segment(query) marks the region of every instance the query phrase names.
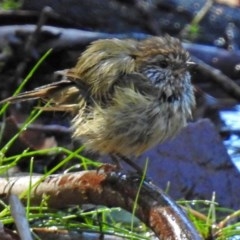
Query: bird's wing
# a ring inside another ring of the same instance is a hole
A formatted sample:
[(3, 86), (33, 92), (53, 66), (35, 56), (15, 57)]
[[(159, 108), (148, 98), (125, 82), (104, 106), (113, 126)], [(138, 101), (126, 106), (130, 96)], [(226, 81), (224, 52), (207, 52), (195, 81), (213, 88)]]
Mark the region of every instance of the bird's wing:
[(132, 88), (137, 92), (145, 96), (149, 96), (147, 95), (154, 97), (159, 98), (161, 93), (159, 92), (159, 88), (156, 87), (149, 81), (150, 80), (140, 73), (134, 72), (134, 73), (123, 75), (120, 80), (116, 83), (116, 86), (121, 87), (128, 87)]
[(83, 82), (89, 86), (91, 96), (101, 101), (101, 99), (106, 97), (113, 87), (118, 80), (123, 75), (134, 72), (135, 68), (135, 59), (132, 54), (136, 51), (137, 42), (133, 40), (107, 39), (102, 40), (98, 40), (89, 45), (87, 49), (83, 52), (76, 65), (76, 66), (70, 69), (64, 73), (66, 76), (75, 79), (76, 82)]
[(68, 111), (73, 112), (88, 105), (92, 105), (95, 101), (98, 105), (105, 106), (111, 104), (111, 99), (113, 98), (116, 88), (131, 88), (143, 95), (147, 96), (147, 95), (151, 96), (158, 95), (159, 91), (152, 85), (150, 81), (141, 74), (137, 73), (125, 74), (119, 77), (113, 86), (105, 93), (100, 97), (91, 95), (89, 87), (82, 81), (78, 79), (67, 76), (65, 72), (59, 73), (64, 76), (64, 80), (45, 85), (37, 88), (33, 90), (21, 93), (18, 95), (10, 97), (1, 101), (0, 100), (0, 104), (7, 102), (14, 103), (18, 102), (31, 100), (36, 99), (40, 99), (46, 102), (50, 101), (50, 105), (42, 109), (46, 111)]

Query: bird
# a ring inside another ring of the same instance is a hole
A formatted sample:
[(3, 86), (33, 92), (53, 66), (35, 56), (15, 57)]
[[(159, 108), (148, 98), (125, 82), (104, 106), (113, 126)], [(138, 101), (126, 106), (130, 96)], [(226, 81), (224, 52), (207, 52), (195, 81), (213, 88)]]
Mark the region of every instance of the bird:
[(195, 106), (194, 88), (192, 84), (189, 69), (193, 64), (190, 59), (190, 55), (183, 47), (179, 39), (168, 35), (154, 36), (141, 40), (131, 39), (103, 39), (94, 41), (83, 51), (74, 67), (55, 72), (62, 77), (60, 81), (54, 82), (3, 100), (0, 103), (24, 101), (31, 99), (41, 99), (45, 102), (49, 102), (48, 106), (42, 108), (47, 111), (62, 111), (71, 112), (72, 116), (71, 128), (73, 138), (81, 141), (87, 150), (124, 158), (136, 157), (156, 145), (174, 137), (187, 124), (187, 120), (191, 118), (192, 112)]

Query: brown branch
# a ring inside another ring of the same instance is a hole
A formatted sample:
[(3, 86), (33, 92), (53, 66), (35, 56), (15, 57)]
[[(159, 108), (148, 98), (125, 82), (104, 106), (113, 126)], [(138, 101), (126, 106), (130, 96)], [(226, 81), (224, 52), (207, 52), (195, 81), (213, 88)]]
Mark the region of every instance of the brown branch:
[[(104, 205), (110, 207), (120, 207), (130, 212), (132, 212), (139, 186), (139, 180), (135, 177), (123, 175), (118, 172), (113, 172), (110, 168), (104, 167), (97, 171), (86, 171), (75, 173), (60, 175), (53, 175), (48, 177), (43, 180), (40, 176), (32, 176), (32, 185), (39, 183), (32, 189), (32, 203), (39, 204), (43, 195), (48, 195), (50, 199), (48, 203), (50, 207), (59, 208), (73, 204), (81, 204), (88, 203), (100, 205)], [(160, 239), (166, 239), (173, 240), (182, 239), (197, 240), (201, 238), (196, 231), (193, 226), (187, 218), (184, 212), (164, 193), (158, 188), (151, 183), (144, 182), (141, 191), (136, 212), (136, 216), (152, 229)], [(14, 194), (19, 195), (28, 188), (30, 177), (27, 176), (18, 178), (0, 179), (0, 195), (6, 197), (10, 194)]]

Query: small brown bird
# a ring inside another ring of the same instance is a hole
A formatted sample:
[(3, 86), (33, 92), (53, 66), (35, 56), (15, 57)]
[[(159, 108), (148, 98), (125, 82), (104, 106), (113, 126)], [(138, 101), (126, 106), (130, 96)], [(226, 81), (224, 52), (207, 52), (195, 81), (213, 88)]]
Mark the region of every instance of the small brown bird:
[(74, 117), (72, 121), (73, 137), (82, 141), (87, 149), (106, 154), (126, 156), (139, 155), (148, 149), (176, 135), (181, 128), (185, 126), (195, 104), (194, 94), (190, 79), (188, 68), (191, 64), (188, 53), (182, 46), (179, 40), (168, 35), (164, 37), (151, 37), (142, 41), (132, 40), (108, 39), (95, 41), (82, 53), (75, 67), (57, 73), (63, 75), (63, 80), (3, 100), (13, 102), (40, 98), (46, 101), (51, 101), (51, 105), (45, 110), (66, 111), (72, 112)]

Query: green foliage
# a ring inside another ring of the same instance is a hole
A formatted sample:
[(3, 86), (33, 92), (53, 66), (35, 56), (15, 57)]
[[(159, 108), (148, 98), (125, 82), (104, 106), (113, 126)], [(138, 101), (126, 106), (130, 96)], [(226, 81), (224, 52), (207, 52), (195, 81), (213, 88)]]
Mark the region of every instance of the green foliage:
[(20, 0), (2, 0), (0, 3), (0, 11), (1, 9), (4, 10), (15, 10), (20, 8), (22, 4), (22, 1)]
[(240, 224), (239, 220), (240, 214), (240, 210), (236, 211), (226, 208), (219, 207), (217, 202), (215, 202), (215, 193), (213, 193), (212, 201), (207, 200), (177, 201), (186, 211), (190, 219), (193, 223), (195, 227), (198, 231), (202, 235), (203, 239), (220, 240), (229, 240), (240, 239), (240, 227), (239, 229)]

